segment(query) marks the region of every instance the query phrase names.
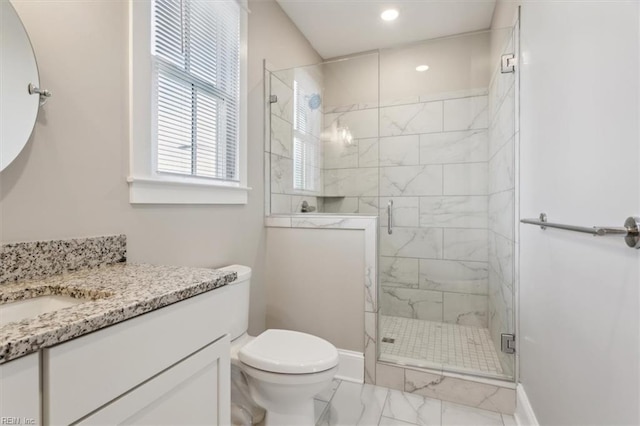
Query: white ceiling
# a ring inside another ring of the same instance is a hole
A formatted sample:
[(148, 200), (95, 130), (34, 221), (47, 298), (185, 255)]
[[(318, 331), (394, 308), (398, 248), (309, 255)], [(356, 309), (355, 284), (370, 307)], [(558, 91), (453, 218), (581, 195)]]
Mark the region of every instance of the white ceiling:
[[(418, 41), (485, 29), (490, 27), (496, 0), (303, 0), (277, 0), (278, 3), (323, 58), (330, 58)], [(380, 17), (381, 12), (389, 8), (397, 8), (401, 14), (395, 21), (385, 22)]]

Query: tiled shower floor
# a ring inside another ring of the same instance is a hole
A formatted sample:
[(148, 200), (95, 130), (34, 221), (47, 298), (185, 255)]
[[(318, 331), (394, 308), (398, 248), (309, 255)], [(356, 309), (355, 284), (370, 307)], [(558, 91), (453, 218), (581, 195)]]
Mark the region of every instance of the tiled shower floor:
[[(490, 337), (489, 330), (485, 328), (398, 317), (380, 315), (379, 319), (381, 331), (381, 360), (429, 368), (447, 368), (455, 371), (474, 372), (501, 377), (503, 373), (496, 350)], [(386, 338), (394, 339), (393, 343), (385, 342)]]

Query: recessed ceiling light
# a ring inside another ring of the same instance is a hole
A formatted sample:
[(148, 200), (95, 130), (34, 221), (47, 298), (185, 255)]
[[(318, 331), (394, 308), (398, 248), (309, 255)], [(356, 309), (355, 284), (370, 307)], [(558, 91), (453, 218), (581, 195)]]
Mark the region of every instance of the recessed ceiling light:
[(429, 68), (429, 66), (427, 65), (420, 65), (416, 67), (416, 71), (421, 72), (427, 71)]
[(398, 10), (394, 9), (388, 9), (384, 11), (383, 11), (381, 15), (381, 18), (386, 21), (391, 21), (396, 20), (399, 15), (399, 14)]

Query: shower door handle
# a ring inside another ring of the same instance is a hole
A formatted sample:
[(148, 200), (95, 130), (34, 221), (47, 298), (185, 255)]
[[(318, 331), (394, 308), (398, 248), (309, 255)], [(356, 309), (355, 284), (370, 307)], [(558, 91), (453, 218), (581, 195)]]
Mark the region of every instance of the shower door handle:
[(393, 217), (393, 209), (392, 211), (393, 204), (393, 200), (389, 200), (387, 207), (388, 219), (388, 234), (392, 234), (393, 230), (392, 231)]

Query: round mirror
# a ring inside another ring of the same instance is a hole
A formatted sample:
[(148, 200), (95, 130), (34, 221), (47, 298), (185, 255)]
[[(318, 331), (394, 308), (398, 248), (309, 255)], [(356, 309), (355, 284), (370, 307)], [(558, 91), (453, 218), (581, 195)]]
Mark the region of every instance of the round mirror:
[(6, 167), (15, 159), (26, 144), (33, 130), (39, 107), (39, 94), (30, 94), (29, 84), (39, 88), (39, 79), (37, 66), (34, 54), (29, 38), (23, 25), (14, 8), (8, 0), (0, 0), (1, 9), (0, 14), (0, 171)]

